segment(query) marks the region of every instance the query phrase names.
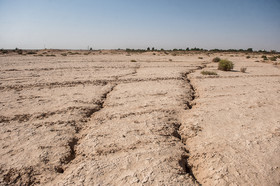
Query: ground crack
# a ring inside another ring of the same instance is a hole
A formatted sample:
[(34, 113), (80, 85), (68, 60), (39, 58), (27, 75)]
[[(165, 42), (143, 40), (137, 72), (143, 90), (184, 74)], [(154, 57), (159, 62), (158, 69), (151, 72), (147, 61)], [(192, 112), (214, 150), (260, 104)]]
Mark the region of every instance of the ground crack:
[[(83, 137), (83, 135), (81, 135), (82, 131), (84, 131), (87, 127), (85, 126), (81, 128), (78, 129), (80, 130), (76, 130), (76, 133), (72, 139), (70, 139), (70, 140), (67, 145), (68, 145), (69, 149), (70, 149), (68, 154), (61, 159), (60, 161), (62, 165), (67, 165), (67, 167), (68, 169), (70, 165), (71, 167), (71, 162), (77, 158), (79, 154), (76, 152), (77, 146), (78, 144), (79, 146), (79, 142)], [(85, 117), (89, 118), (93, 116), (92, 115), (99, 111), (105, 107), (105, 102), (109, 94), (113, 91), (117, 84), (115, 84), (107, 91), (101, 96), (101, 100), (99, 102), (95, 103), (97, 102), (94, 103), (98, 105), (98, 108), (90, 109), (86, 112)], [(63, 173), (65, 172), (65, 169), (61, 167), (63, 166), (59, 166), (55, 168), (55, 171), (62, 174)], [(86, 125), (85, 122), (84, 125)], [(77, 127), (76, 125), (75, 127)]]
[[(197, 67), (197, 69), (189, 71), (189, 72), (182, 74), (182, 77), (184, 81), (186, 81), (190, 88), (190, 99), (185, 102), (186, 105), (188, 110), (192, 109), (195, 104), (194, 101), (197, 97), (196, 90), (193, 85), (192, 85), (190, 77), (189, 79), (189, 74), (193, 73), (197, 70), (200, 70), (206, 67), (206, 65), (201, 66)], [(188, 162), (188, 160), (190, 156), (189, 151), (185, 146), (185, 151), (189, 154), (187, 155), (183, 155), (182, 154), (181, 159), (179, 162), (180, 165), (183, 169), (185, 173), (190, 175), (193, 179), (196, 184), (201, 185), (194, 174), (192, 168), (193, 170), (192, 164), (191, 166)], [(185, 144), (184, 141), (186, 141), (182, 138), (181, 129), (180, 131), (181, 125), (181, 123), (176, 133), (179, 139), (180, 139), (183, 144)]]

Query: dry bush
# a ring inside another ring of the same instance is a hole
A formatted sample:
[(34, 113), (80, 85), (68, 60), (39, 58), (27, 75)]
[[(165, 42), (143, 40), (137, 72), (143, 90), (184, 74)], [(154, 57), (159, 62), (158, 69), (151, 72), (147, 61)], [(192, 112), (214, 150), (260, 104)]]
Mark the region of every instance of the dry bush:
[(271, 61), (277, 61), (277, 57), (275, 56), (273, 56), (269, 58)]
[(131, 60), (131, 62), (138, 62), (135, 60)]
[(214, 57), (216, 58), (213, 58), (212, 62), (219, 62), (221, 59), (218, 57)]
[(38, 54), (37, 53), (33, 51), (30, 51), (26, 53), (29, 55), (34, 54)]
[(262, 56), (263, 60), (268, 60), (267, 56), (264, 55)]
[(219, 75), (215, 72), (207, 71), (202, 71), (201, 74), (204, 75)]
[(247, 69), (246, 67), (241, 67), (240, 70), (242, 73), (245, 73)]
[(226, 59), (222, 59), (221, 61), (220, 59), (218, 66), (218, 70), (227, 71), (229, 71), (233, 69), (234, 65), (232, 62)]

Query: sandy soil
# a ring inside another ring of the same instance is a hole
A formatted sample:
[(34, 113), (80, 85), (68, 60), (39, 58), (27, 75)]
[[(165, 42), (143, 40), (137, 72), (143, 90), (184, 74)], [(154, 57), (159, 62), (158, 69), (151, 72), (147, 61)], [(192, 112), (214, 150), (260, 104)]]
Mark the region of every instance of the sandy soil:
[[(58, 54), (54, 57), (39, 56), (1, 55), (0, 60), (1, 73), (0, 92), (0, 140), (0, 185), (17, 185), (21, 184), (32, 185), (40, 184), (47, 185), (252, 185), (280, 185), (280, 178), (280, 72), (277, 65), (254, 62), (261, 59), (259, 55), (248, 59), (243, 54), (189, 54), (173, 56), (162, 53), (126, 54), (127, 53), (112, 54), (104, 53), (64, 56)], [(217, 63), (210, 63), (214, 56), (231, 59), (235, 64), (234, 72), (217, 71)], [(203, 70), (215, 71), (219, 76), (204, 76), (199, 73)], [(242, 74), (239, 70), (241, 66), (247, 66), (247, 72)]]

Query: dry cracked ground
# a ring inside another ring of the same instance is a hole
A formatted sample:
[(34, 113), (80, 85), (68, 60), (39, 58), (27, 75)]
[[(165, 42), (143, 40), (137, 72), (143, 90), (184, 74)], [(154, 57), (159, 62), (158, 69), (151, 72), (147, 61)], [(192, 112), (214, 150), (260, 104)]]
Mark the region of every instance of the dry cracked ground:
[[(0, 81), (0, 140), (0, 185), (175, 185), (280, 185), (280, 68), (276, 65), (255, 62), (260, 56), (248, 59), (241, 55), (213, 54), (189, 54), (173, 56), (159, 53), (155, 55), (151, 53), (129, 55), (121, 54), (106, 54), (45, 57), (10, 55), (0, 57), (1, 70)], [(212, 58), (219, 55), (223, 58), (228, 58), (236, 64), (233, 72), (217, 71), (217, 63), (211, 63)], [(218, 76), (201, 76), (202, 69), (217, 72)], [(239, 70), (243, 66), (247, 66), (247, 72), (242, 74)]]

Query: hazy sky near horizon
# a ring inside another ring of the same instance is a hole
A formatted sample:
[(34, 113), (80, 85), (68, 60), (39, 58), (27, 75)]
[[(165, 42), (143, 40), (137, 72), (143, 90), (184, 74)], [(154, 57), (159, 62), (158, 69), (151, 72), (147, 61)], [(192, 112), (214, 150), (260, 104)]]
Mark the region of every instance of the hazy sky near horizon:
[(145, 48), (150, 47), (170, 49), (177, 48), (196, 47), (210, 49), (218, 48), (223, 49), (228, 49), (232, 48), (237, 49), (241, 48), (246, 49), (251, 47), (256, 50), (263, 49), (270, 50), (274, 49), (280, 52), (280, 0), (0, 0), (0, 48), (19, 48), (40, 49), (44, 48), (75, 49), (87, 49), (88, 46), (94, 49), (139, 48)]

